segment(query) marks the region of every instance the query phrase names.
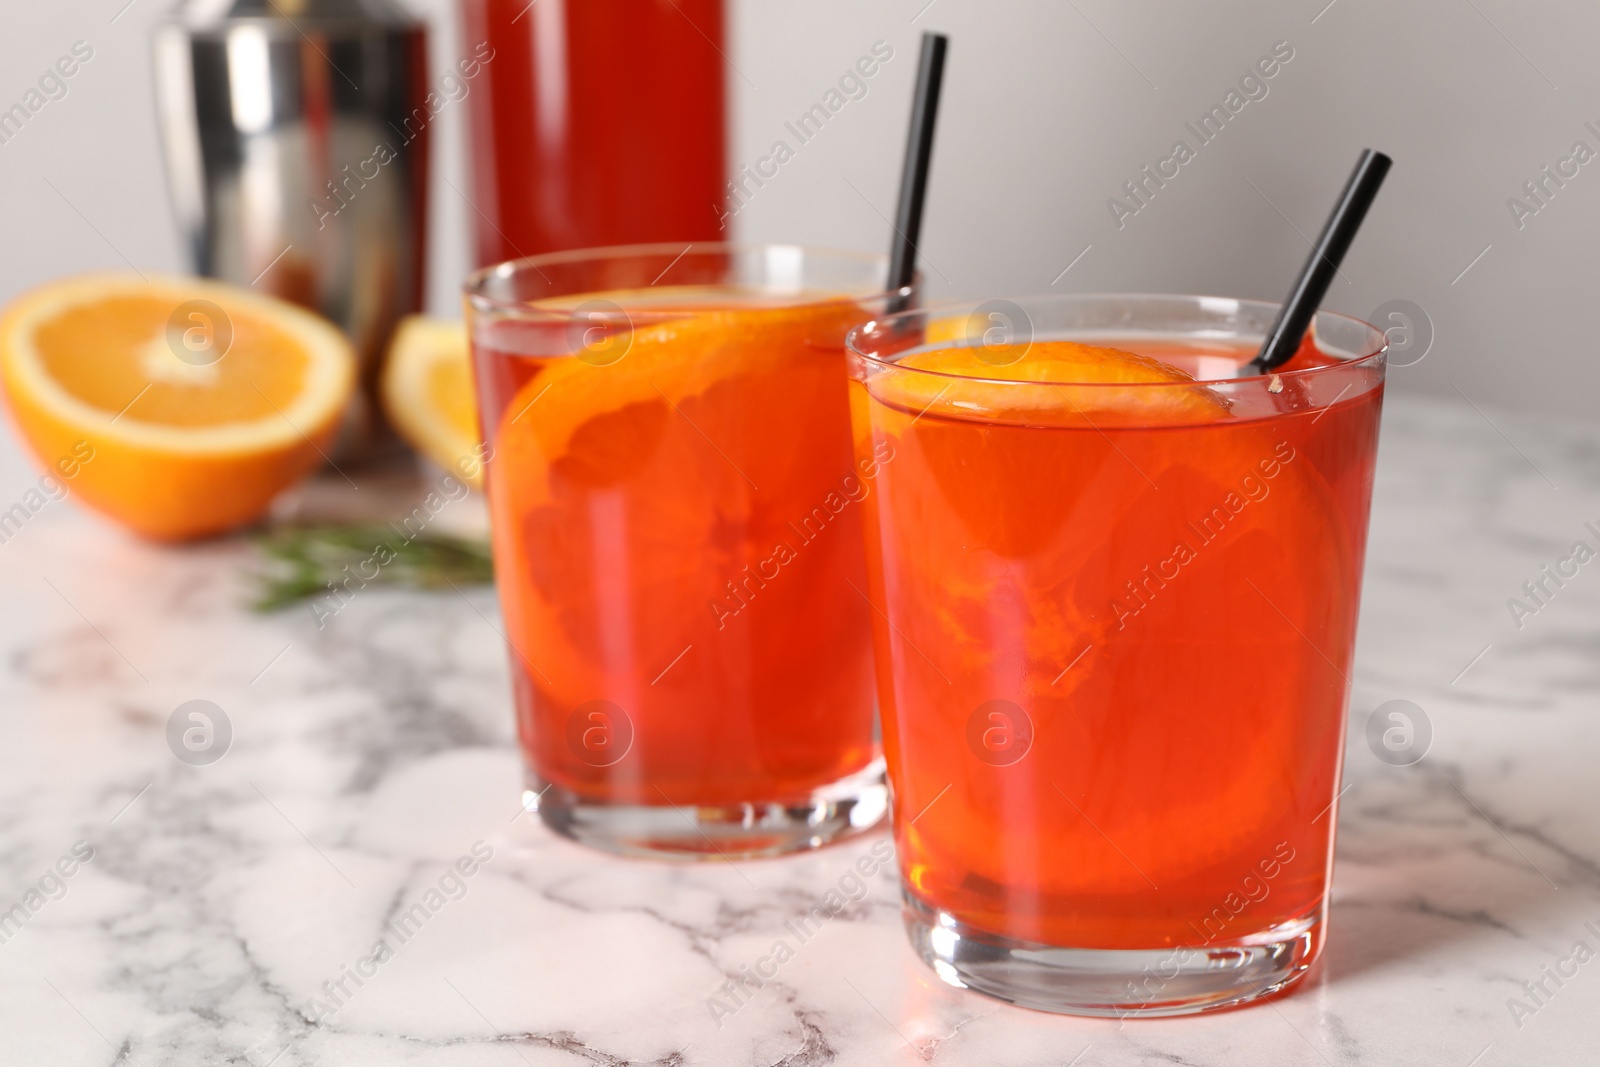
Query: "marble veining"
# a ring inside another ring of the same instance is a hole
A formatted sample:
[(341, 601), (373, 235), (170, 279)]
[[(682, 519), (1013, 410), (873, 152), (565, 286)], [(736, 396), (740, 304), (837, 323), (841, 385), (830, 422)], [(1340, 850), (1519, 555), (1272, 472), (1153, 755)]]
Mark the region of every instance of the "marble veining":
[[(364, 591), (322, 627), (303, 609), (261, 617), (243, 608), (253, 549), (237, 540), (177, 550), (140, 544), (65, 502), (50, 505), (0, 546), (0, 1065), (550, 1065), (1102, 1065), (1593, 1064), (1600, 1002), (1600, 954), (1600, 722), (1600, 567), (1585, 566), (1530, 616), (1506, 605), (1600, 520), (1600, 431), (1402, 396), (1391, 401), (1385, 420), (1349, 734), (1329, 948), (1313, 978), (1293, 997), (1243, 1011), (1172, 1021), (1076, 1020), (1023, 1011), (940, 984), (906, 948), (883, 834), (794, 859), (701, 867), (608, 859), (555, 838), (520, 811), (506, 672), (493, 594)], [(1410, 767), (1382, 763), (1366, 743), (1367, 715), (1394, 698), (1416, 703), (1432, 725), (1428, 754)], [(196, 698), (223, 708), (233, 732), (226, 756), (205, 766), (179, 761), (167, 744), (168, 716)], [(10, 450), (0, 457), (4, 486), (26, 486), (29, 468)]]

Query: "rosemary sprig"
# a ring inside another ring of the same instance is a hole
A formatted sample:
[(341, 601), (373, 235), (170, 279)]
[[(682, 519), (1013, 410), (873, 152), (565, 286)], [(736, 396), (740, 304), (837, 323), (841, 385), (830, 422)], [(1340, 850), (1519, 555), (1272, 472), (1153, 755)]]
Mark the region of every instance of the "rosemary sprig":
[(268, 564), (265, 570), (256, 572), (257, 594), (252, 607), (265, 613), (341, 589), (379, 585), (423, 589), (489, 584), (494, 580), (488, 542), (425, 532), (409, 536), (389, 524), (362, 524), (282, 527), (268, 532), (257, 540)]

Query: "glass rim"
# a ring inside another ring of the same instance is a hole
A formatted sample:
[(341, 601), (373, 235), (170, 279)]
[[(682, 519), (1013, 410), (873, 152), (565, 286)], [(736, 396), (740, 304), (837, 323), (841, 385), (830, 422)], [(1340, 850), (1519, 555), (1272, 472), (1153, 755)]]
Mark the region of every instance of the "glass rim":
[[(695, 242), (652, 242), (563, 250), (521, 257), (482, 267), (467, 276), (461, 291), (476, 311), (498, 310), (527, 315), (547, 315), (555, 319), (571, 317), (557, 310), (536, 307), (526, 301), (506, 299), (489, 295), (486, 290), (489, 283), (531, 270), (542, 275), (540, 267), (666, 255), (676, 256), (673, 262), (692, 254), (736, 254), (763, 253), (771, 249), (785, 249), (799, 252), (803, 260), (826, 258), (838, 262), (881, 266), (880, 279), (869, 291), (849, 295), (850, 299), (869, 301), (911, 296), (916, 285), (892, 289), (883, 284), (881, 276), (887, 274), (890, 257), (884, 253), (782, 242), (740, 242), (699, 241)], [(807, 307), (837, 300), (839, 296), (835, 294), (786, 306)]]
[[(899, 322), (911, 321), (913, 317), (976, 310), (991, 300), (945, 301), (913, 308), (869, 321), (851, 329), (845, 338), (845, 354), (864, 360), (883, 370), (926, 375), (941, 379), (999, 385), (1071, 386), (1075, 389), (1190, 388), (1197, 386), (1211, 388), (1270, 381), (1274, 378), (1298, 380), (1372, 363), (1381, 363), (1390, 345), (1386, 333), (1373, 324), (1347, 314), (1319, 309), (1313, 317), (1313, 325), (1324, 316), (1358, 326), (1376, 338), (1377, 348), (1364, 354), (1337, 358), (1337, 362), (1324, 366), (1291, 370), (1279, 370), (1227, 379), (1147, 382), (1088, 382), (1045, 380), (963, 373), (902, 366), (896, 361), (865, 350), (860, 341), (868, 335), (886, 331)], [(998, 298), (1022, 307), (1044, 304), (1058, 305), (1118, 301), (1154, 304), (1165, 301), (1199, 307), (1226, 302), (1233, 305), (1235, 312), (1249, 306), (1271, 313), (1274, 320), (1282, 302), (1198, 294), (1143, 292), (1106, 292), (1102, 293), (1057, 293)], [(946, 347), (962, 347), (957, 342)]]

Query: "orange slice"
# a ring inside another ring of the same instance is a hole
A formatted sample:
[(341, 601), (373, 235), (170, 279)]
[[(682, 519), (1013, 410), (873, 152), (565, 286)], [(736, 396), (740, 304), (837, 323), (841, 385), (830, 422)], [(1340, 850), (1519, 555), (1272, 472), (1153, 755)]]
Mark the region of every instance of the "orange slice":
[(54, 282), (17, 298), (0, 317), (0, 376), (16, 426), (40, 462), (59, 474), (86, 503), (143, 535), (166, 541), (201, 537), (260, 518), (277, 494), (321, 463), (355, 387), (355, 359), (346, 338), (330, 323), (293, 305), (228, 285), (195, 279), (94, 275)]
[[(529, 416), (527, 430), (549, 460), (572, 452), (581, 461), (588, 453), (576, 436), (588, 423), (637, 404), (674, 404), (703, 393), (722, 380), (770, 371), (792, 360), (795, 346), (837, 350), (846, 332), (864, 317), (858, 306), (843, 298), (835, 302), (794, 308), (746, 306), (710, 311), (685, 308), (682, 318), (661, 319), (674, 313), (667, 307), (635, 308), (630, 301), (617, 317), (631, 316), (638, 325), (620, 328), (595, 341), (597, 358), (565, 358), (554, 361), (508, 406), (513, 417), (537, 398), (536, 416)], [(631, 294), (622, 293), (615, 298), (627, 302)]]
[(697, 316), (638, 328), (609, 338), (606, 343), (624, 346), (623, 355), (614, 362), (588, 362), (579, 358), (564, 358), (554, 362), (522, 390), (509, 407), (514, 416), (536, 401), (539, 405), (525, 421), (521, 442), (535, 445), (547, 463), (567, 455), (600, 482), (623, 472), (627, 457), (606, 455), (604, 434), (579, 432), (585, 428), (597, 430), (597, 420), (637, 405), (666, 405), (703, 392), (719, 378), (732, 375), (751, 359), (726, 355), (729, 324), (722, 321), (730, 313), (703, 313)]
[[(948, 810), (942, 801), (905, 836), (938, 869), (965, 863), (974, 884), (1018, 885), (1076, 908), (1086, 893), (1135, 893), (1204, 876), (1293, 809), (1314, 817), (1283, 753), (1316, 748), (1337, 716), (1284, 714), (1342, 681), (1306, 640), (1328, 650), (1344, 647), (1349, 632), (1327, 590), (1351, 589), (1356, 555), (1320, 462), (1280, 447), (1294, 425), (1283, 420), (1235, 418), (1209, 389), (1168, 365), (1124, 351), (1041, 341), (1008, 366), (1004, 350), (943, 349), (913, 353), (902, 363), (941, 373), (885, 371), (851, 386), (857, 454), (888, 444), (895, 456), (878, 480), (877, 528), (893, 626), (880, 628), (904, 659), (885, 724), (906, 746), (916, 785), (900, 790), (913, 814), (954, 781)], [(973, 709), (996, 697), (1015, 701), (1032, 715), (1036, 742), (1025, 763), (992, 770), (976, 764), (960, 739)], [(1238, 693), (1240, 712), (1224, 721), (1175, 712), (1188, 693)], [(945, 376), (989, 367), (1005, 384)], [(1075, 410), (1052, 394), (1084, 395)], [(1281, 665), (1274, 664), (1286, 642), (1295, 654)]]
[[(838, 401), (845, 388), (842, 346), (845, 333), (866, 316), (857, 305), (841, 299), (837, 305), (698, 311), (673, 320), (651, 322), (604, 339), (599, 359), (567, 356), (552, 359), (513, 396), (494, 432), (489, 495), (500, 528), (512, 531), (504, 578), (534, 595), (508, 599), (508, 626), (522, 639), (562, 699), (580, 700), (595, 663), (619, 655), (605, 643), (636, 642), (642, 662), (667, 662), (716, 620), (706, 604), (747, 561), (738, 555), (745, 536), (765, 550), (784, 536), (785, 523), (804, 513), (761, 503), (793, 501), (815, 478), (815, 459), (798, 448), (772, 448), (771, 440), (804, 441), (808, 418)], [(626, 574), (634, 585), (625, 601), (638, 613), (626, 627), (602, 617), (605, 606), (577, 587)], [(626, 545), (601, 543), (597, 529), (626, 501)], [(497, 337), (481, 329), (474, 343), (494, 351)]]
[(392, 341), (380, 381), (380, 399), (394, 428), (419, 452), (447, 470), (458, 475), (475, 488), (482, 488), (482, 469), (478, 412), (474, 393), (466, 329), (462, 323), (416, 315), (402, 320)]
[(1086, 422), (1130, 425), (1148, 422), (1161, 425), (1210, 421), (1227, 412), (1222, 400), (1183, 371), (1155, 359), (1127, 351), (1063, 341), (1037, 341), (1030, 344), (964, 345), (914, 353), (900, 360), (895, 367), (928, 373), (883, 373), (874, 378), (869, 390), (882, 401), (917, 412), (1053, 425), (1081, 425)]

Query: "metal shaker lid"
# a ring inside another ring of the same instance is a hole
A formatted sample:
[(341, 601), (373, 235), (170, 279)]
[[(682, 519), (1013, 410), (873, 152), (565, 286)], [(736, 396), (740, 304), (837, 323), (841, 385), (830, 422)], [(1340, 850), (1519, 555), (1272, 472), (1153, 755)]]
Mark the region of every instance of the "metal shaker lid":
[(393, 0), (181, 0), (167, 20), (195, 33), (224, 29), (239, 22), (276, 23), (292, 30), (313, 28), (320, 30), (350, 27), (378, 27), (395, 28), (413, 25), (420, 21)]

